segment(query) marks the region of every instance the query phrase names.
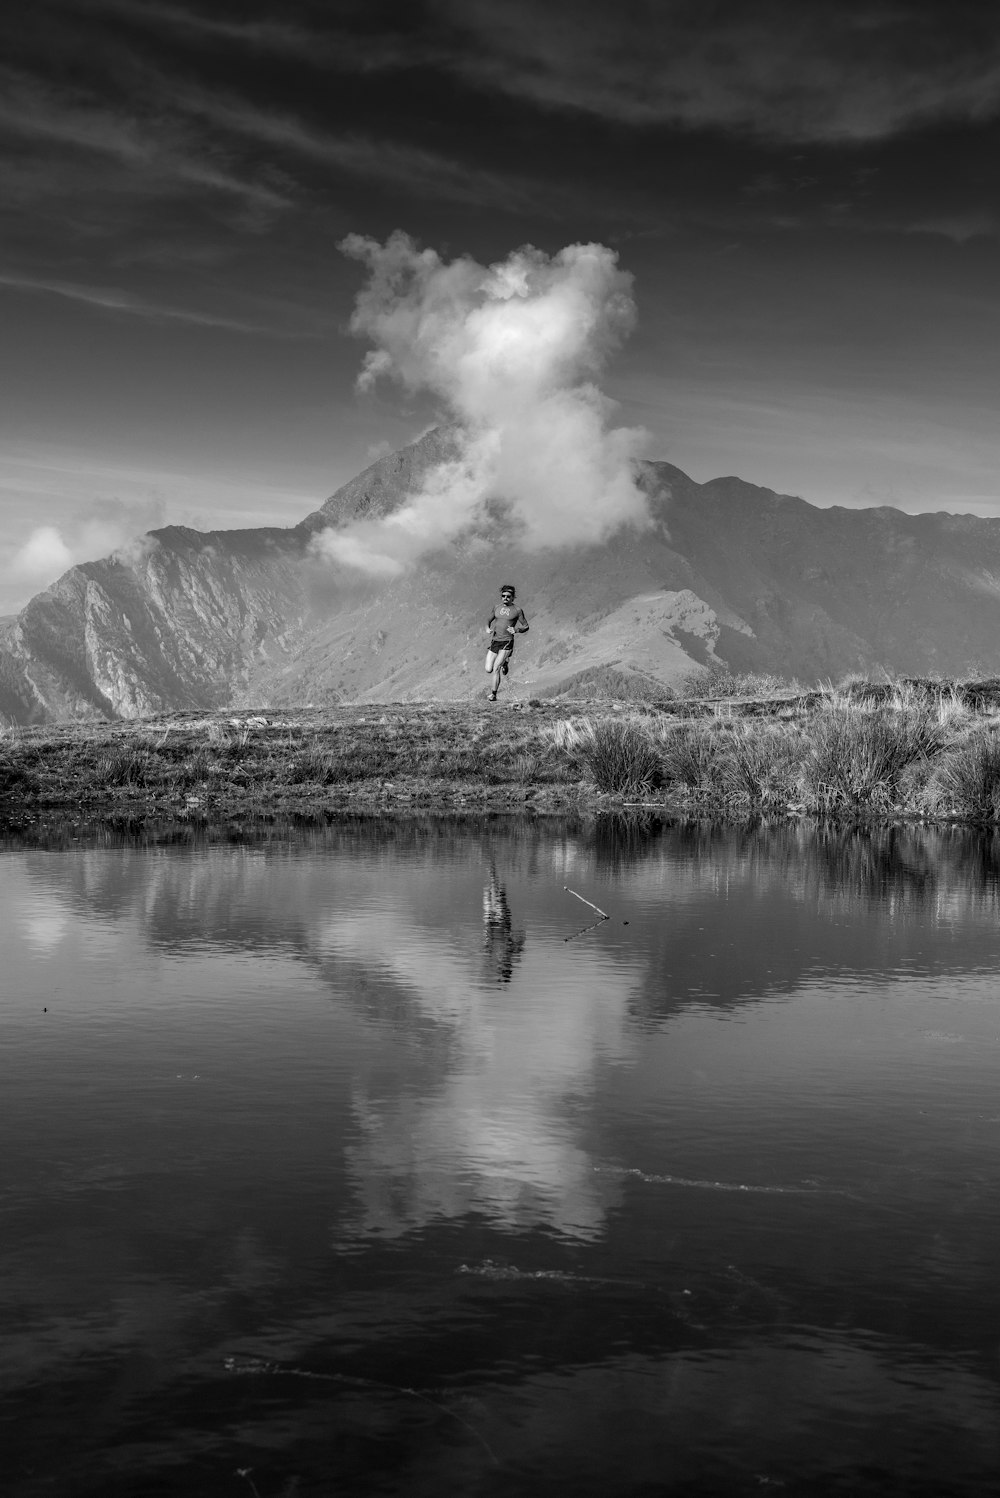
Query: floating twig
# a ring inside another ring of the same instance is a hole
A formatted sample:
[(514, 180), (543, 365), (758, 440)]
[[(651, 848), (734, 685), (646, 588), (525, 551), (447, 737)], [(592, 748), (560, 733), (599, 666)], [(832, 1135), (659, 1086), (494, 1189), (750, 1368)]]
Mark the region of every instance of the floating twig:
[(610, 916), (595, 904), (571, 889), (567, 886), (564, 886), (564, 891), (569, 893), (597, 912), (600, 917), (605, 920), (610, 919)]

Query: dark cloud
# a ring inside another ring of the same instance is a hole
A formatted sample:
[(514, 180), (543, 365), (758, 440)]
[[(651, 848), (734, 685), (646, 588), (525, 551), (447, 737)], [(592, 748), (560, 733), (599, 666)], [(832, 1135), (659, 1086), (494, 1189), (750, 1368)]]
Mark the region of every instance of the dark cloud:
[[(995, 184), (980, 164), (1000, 138), (1000, 30), (987, 7), (894, 0), (861, 7), (802, 0), (714, 0), (545, 0), (425, 0), (402, 7), (383, 0), (344, 0), (335, 7), (308, 0), (136, 4), (132, 0), (37, 0), (26, 24), (8, 28), (0, 121), (0, 179), (10, 202), (39, 204), (99, 233), (101, 212), (134, 258), (150, 259), (159, 234), (179, 242), (184, 224), (206, 257), (250, 233), (315, 235), (333, 212), (333, 234), (380, 213), (411, 223), (428, 202), (551, 226), (551, 232), (619, 237), (695, 223), (791, 230), (803, 225), (958, 232), (991, 223)], [(941, 132), (953, 137), (934, 155)]]
[(929, 4), (914, 0), (864, 6), (792, 0), (662, 3), (638, 0), (582, 5), (575, 0), (438, 0), (438, 10), (469, 35), (469, 47), (454, 61), (462, 72), (488, 85), (552, 108), (582, 111), (634, 126), (660, 124), (727, 131), (750, 131), (766, 139), (790, 142), (863, 142), (880, 140), (940, 122), (991, 120), (1000, 115), (1000, 27), (993, 7), (979, 4)]

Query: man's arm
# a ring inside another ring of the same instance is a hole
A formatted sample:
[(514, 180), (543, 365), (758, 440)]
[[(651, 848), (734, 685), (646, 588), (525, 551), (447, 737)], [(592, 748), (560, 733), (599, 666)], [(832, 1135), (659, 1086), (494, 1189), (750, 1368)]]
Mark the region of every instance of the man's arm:
[(522, 608), (521, 610), (517, 628), (518, 632), (528, 632), (529, 626), (526, 616)]

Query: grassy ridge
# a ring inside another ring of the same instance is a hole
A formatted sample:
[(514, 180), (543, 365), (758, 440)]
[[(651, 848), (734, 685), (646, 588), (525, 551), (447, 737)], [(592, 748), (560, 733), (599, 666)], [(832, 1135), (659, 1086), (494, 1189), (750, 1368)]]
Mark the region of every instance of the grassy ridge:
[[(583, 752), (596, 786), (606, 792), (682, 801), (722, 813), (806, 813), (847, 817), (904, 815), (992, 822), (1000, 819), (1000, 700), (995, 682), (948, 685), (910, 681), (883, 684), (854, 681), (835, 689), (772, 700), (773, 716), (743, 716), (739, 702), (727, 703), (729, 711), (677, 723), (660, 715), (624, 722), (607, 720), (589, 725)], [(618, 764), (626, 739), (634, 774), (623, 773)]]
[(773, 682), (731, 680), (729, 696), (698, 696), (645, 708), (632, 704), (588, 704), (568, 717), (566, 703), (397, 704), (291, 713), (183, 714), (134, 722), (65, 724), (50, 728), (5, 730), (0, 737), (0, 812), (9, 821), (32, 820), (54, 808), (198, 816), (283, 814), (340, 807), (405, 804), (558, 810), (611, 798), (720, 815), (813, 814), (852, 818), (906, 816), (1000, 822), (1000, 683), (850, 682), (835, 688), (775, 692)]

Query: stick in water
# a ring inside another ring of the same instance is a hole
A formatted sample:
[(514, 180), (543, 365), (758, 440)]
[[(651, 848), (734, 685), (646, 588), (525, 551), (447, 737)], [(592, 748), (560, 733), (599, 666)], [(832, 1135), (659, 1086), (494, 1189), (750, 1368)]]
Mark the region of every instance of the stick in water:
[(609, 915), (594, 904), (568, 887), (564, 885), (564, 891), (569, 893), (586, 904), (592, 909), (596, 911), (603, 919), (610, 919)]

